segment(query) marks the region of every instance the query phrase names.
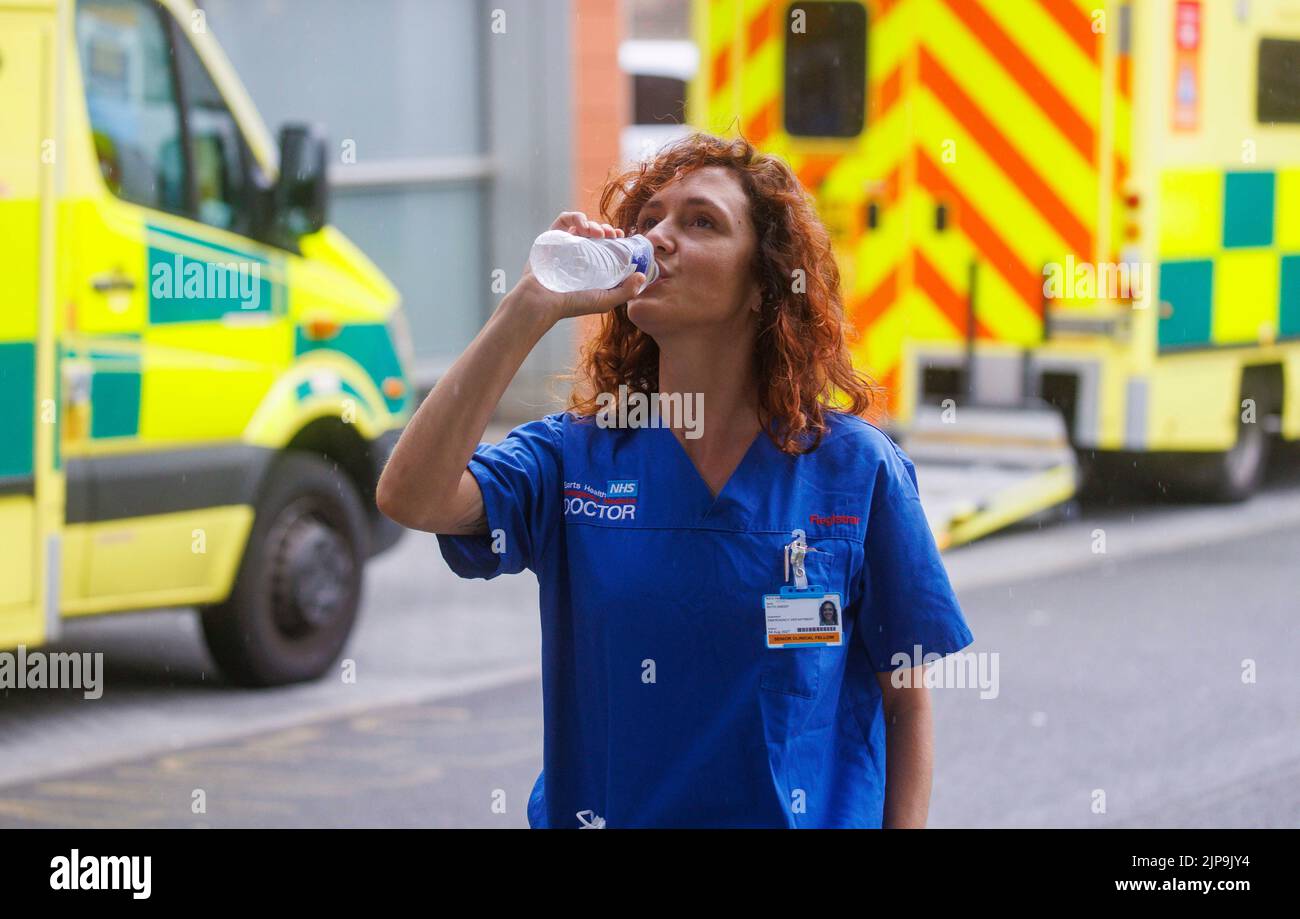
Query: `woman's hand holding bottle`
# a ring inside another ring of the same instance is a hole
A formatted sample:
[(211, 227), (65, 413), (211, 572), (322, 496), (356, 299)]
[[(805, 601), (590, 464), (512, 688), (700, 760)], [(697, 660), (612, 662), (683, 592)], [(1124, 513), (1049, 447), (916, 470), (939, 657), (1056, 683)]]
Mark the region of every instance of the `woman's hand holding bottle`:
[[(634, 297), (647, 278), (640, 272), (634, 272), (617, 286), (607, 290), (595, 289), (558, 292), (545, 287), (535, 275), (530, 261), (526, 261), (521, 279), (503, 300), (501, 306), (538, 319), (545, 318), (551, 324), (565, 318), (606, 312)], [(592, 239), (607, 239), (624, 238), (626, 234), (622, 229), (590, 220), (582, 212), (562, 212), (549, 228)]]

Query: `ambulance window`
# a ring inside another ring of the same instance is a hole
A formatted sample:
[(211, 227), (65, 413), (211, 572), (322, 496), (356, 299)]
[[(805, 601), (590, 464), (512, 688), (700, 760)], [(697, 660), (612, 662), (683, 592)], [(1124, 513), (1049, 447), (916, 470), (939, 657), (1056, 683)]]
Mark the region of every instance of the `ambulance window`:
[(95, 151), (103, 179), (114, 195), (130, 202), (175, 213), (186, 211), (186, 169), (181, 140), (181, 126), (167, 36), (159, 7), (151, 0), (84, 0), (76, 6), (76, 38), (86, 101)]
[(680, 125), (685, 123), (685, 100), (687, 93), (686, 80), (659, 75), (635, 74), (633, 78), (634, 125)]
[(205, 224), (245, 235), (251, 232), (252, 211), (249, 205), (251, 154), (235, 119), (212, 78), (182, 28), (175, 26), (174, 38), (190, 151), (190, 159), (196, 186), (196, 217)]
[(787, 134), (807, 136), (853, 137), (862, 131), (865, 119), (867, 18), (865, 7), (858, 2), (796, 2), (787, 7), (785, 21), (784, 125)]
[(1300, 41), (1264, 38), (1260, 40), (1257, 87), (1257, 121), (1265, 123), (1300, 123)]

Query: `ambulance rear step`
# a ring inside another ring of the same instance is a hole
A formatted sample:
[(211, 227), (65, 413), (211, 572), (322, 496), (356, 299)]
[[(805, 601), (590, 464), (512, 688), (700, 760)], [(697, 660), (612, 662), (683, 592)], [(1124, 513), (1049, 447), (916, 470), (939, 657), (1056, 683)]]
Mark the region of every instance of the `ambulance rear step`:
[(1079, 487), (1077, 464), (1062, 415), (1045, 404), (1022, 407), (960, 407), (948, 410), (929, 405), (918, 407), (912, 425), (903, 433), (899, 443), (914, 463), (923, 508), (940, 550), (968, 542), (1071, 500)]

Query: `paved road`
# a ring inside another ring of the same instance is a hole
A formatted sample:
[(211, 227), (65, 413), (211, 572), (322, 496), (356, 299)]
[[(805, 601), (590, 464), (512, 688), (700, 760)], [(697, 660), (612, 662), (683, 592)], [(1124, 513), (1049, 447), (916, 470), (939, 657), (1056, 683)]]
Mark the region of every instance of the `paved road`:
[[(984, 700), (976, 689), (936, 689), (936, 767), (931, 826), (1300, 826), (1300, 629), (1300, 476), (1299, 472), (1275, 477), (1266, 493), (1244, 506), (1187, 506), (1134, 502), (1086, 507), (1077, 519), (1049, 526), (1028, 526), (952, 552), (946, 561), (977, 640), (969, 650), (998, 653), (998, 695)], [(72, 692), (12, 691), (0, 701), (0, 826), (525, 826), (524, 805), (541, 760), (536, 581), (530, 574), (468, 583), (449, 574), (430, 535), (413, 533), (371, 568), (362, 623), (347, 656), (357, 663), (357, 683), (333, 679), (283, 690), (247, 691), (226, 687), (211, 669), (190, 612), (138, 614), (74, 623), (60, 650), (104, 650), (107, 669), (103, 699), (91, 702)], [(1257, 682), (1241, 681), (1245, 660), (1254, 660)], [(206, 812), (194, 813), (195, 790), (203, 792)], [(1105, 793), (1105, 813), (1092, 812), (1098, 791)]]

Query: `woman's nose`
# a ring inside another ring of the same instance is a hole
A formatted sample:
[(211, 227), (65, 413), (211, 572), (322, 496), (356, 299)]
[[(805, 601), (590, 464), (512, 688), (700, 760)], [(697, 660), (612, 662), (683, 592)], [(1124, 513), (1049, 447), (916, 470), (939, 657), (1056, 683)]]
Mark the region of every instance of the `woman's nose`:
[(671, 245), (668, 234), (660, 229), (666, 226), (667, 221), (657, 221), (654, 226), (644, 234), (652, 244), (656, 252), (663, 251), (668, 251)]

